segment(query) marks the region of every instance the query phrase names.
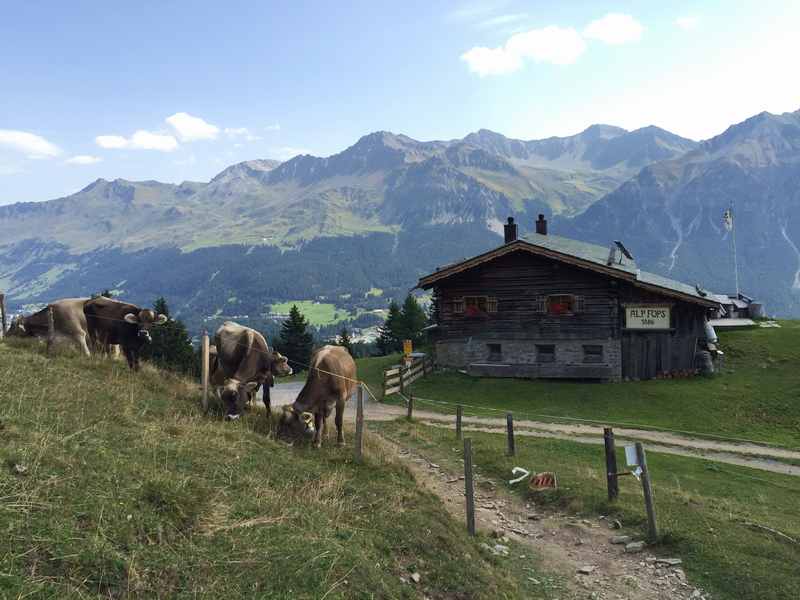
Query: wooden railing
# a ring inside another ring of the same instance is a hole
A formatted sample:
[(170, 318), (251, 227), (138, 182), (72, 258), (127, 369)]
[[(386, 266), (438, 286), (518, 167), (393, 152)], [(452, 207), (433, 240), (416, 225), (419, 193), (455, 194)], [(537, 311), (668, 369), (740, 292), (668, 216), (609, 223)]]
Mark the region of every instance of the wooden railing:
[(426, 355), (425, 357), (413, 359), (409, 365), (396, 365), (389, 368), (384, 371), (383, 384), (383, 397), (397, 393), (404, 393), (406, 387), (418, 379), (428, 374), (433, 371), (433, 360), (431, 356)]

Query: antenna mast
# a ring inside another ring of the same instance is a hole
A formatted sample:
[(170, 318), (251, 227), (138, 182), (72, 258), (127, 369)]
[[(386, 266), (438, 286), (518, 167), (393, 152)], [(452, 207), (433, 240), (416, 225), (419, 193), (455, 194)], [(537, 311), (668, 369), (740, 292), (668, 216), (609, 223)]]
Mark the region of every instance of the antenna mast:
[(740, 291), (738, 267), (737, 251), (736, 246), (736, 236), (735, 232), (736, 230), (734, 208), (734, 203), (732, 198), (731, 200), (731, 223), (732, 239), (733, 253), (735, 277), (736, 293), (737, 299), (738, 299)]

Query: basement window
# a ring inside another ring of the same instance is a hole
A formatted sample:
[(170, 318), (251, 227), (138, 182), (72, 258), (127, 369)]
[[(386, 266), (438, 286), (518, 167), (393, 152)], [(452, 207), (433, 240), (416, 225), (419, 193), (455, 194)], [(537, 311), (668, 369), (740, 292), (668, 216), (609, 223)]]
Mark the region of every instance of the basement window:
[(603, 363), (603, 345), (583, 345), (583, 363)]
[(555, 345), (549, 344), (544, 345), (538, 344), (536, 346), (536, 357), (538, 363), (551, 363), (555, 362)]
[(491, 343), (487, 344), (488, 354), (488, 362), (502, 362), (502, 348), (501, 344), (497, 343)]

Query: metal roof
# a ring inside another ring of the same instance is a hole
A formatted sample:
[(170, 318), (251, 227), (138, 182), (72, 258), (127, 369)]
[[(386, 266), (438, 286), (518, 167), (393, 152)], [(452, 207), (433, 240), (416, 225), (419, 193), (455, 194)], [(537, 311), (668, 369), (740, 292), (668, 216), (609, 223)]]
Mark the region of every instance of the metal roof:
[(420, 279), (417, 287), (424, 288), (432, 287), (435, 282), (472, 268), (514, 251), (524, 251), (546, 256), (553, 259), (596, 271), (606, 275), (630, 281), (633, 285), (709, 306), (718, 306), (719, 302), (714, 294), (707, 292), (700, 293), (697, 287), (649, 272), (639, 270), (634, 260), (624, 257), (619, 250), (615, 250), (613, 262), (609, 264), (610, 246), (602, 246), (559, 236), (532, 233), (478, 256), (440, 268), (435, 272)]

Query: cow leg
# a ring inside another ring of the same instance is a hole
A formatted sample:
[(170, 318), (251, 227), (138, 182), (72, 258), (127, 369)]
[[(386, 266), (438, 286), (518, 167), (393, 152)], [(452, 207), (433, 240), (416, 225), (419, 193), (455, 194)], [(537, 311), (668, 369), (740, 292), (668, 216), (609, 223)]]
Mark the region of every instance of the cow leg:
[(337, 445), (344, 445), (343, 424), (343, 417), (345, 406), (345, 401), (340, 399), (336, 402), (336, 408), (335, 421), (337, 432)]
[(133, 370), (138, 370), (138, 361), (135, 352), (132, 348), (124, 348), (125, 355), (129, 368)]
[(320, 412), (314, 414), (315, 426), (316, 430), (313, 442), (316, 448), (321, 448), (325, 425), (326, 420), (324, 415)]
[(78, 340), (78, 344), (81, 350), (86, 357), (91, 356), (91, 353), (87, 343), (87, 339), (85, 334), (80, 336)]

